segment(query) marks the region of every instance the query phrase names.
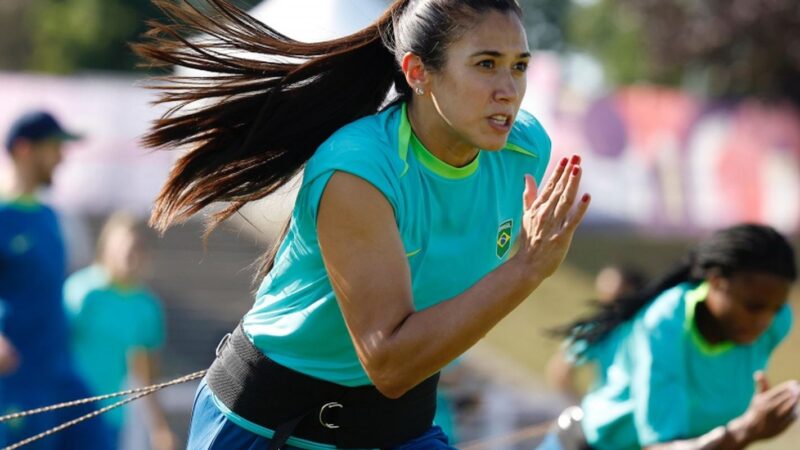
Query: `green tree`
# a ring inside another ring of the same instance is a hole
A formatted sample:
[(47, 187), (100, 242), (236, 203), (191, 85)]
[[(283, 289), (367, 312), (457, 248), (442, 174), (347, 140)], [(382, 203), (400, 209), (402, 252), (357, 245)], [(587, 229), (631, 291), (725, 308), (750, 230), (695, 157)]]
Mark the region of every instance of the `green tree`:
[[(146, 21), (150, 19), (164, 19), (162, 12), (149, 0), (0, 0), (0, 25), (7, 36), (0, 45), (0, 68), (16, 70), (32, 70), (55, 73), (67, 73), (90, 70), (119, 71), (134, 71), (139, 60), (128, 47), (128, 43), (137, 40), (146, 29)], [(241, 7), (248, 8), (256, 4), (258, 0), (229, 0)], [(188, 0), (202, 7), (204, 0)]]
[(646, 47), (641, 39), (642, 27), (638, 18), (628, 11), (618, 7), (616, 0), (601, 0), (587, 6), (581, 6), (574, 8), (568, 20), (565, 33), (571, 48), (587, 52), (595, 56), (601, 62), (609, 79), (616, 84), (624, 85), (644, 80), (660, 82), (671, 82), (652, 70), (650, 61), (646, 57)]
[(567, 0), (520, 0), (524, 13), (524, 22), (530, 46), (534, 50), (548, 50), (563, 51), (566, 45), (566, 38), (564, 31), (571, 8), (571, 2)]
[(144, 17), (154, 17), (157, 13), (150, 3), (143, 0), (125, 2), (117, 0), (47, 0), (38, 2), (33, 8), (32, 13), (36, 20), (31, 36), (33, 48), (28, 64), (29, 68), (40, 71), (66, 73), (82, 70), (132, 70), (135, 65), (135, 58), (126, 47), (126, 43), (144, 30)]
[(672, 0), (599, 0), (590, 5), (576, 8), (568, 23), (568, 35), (571, 42), (589, 50), (601, 59), (612, 81), (622, 84), (642, 80), (672, 84), (683, 83), (692, 84), (710, 95), (718, 97), (760, 96), (766, 98), (788, 98), (800, 104), (800, 31), (800, 3), (796, 0), (714, 0), (694, 1)]
[(18, 70), (24, 67), (24, 64), (30, 52), (30, 41), (28, 38), (28, 33), (30, 26), (28, 19), (29, 2), (25, 0), (0, 0), (0, 30), (3, 30), (0, 36), (0, 69), (5, 70)]

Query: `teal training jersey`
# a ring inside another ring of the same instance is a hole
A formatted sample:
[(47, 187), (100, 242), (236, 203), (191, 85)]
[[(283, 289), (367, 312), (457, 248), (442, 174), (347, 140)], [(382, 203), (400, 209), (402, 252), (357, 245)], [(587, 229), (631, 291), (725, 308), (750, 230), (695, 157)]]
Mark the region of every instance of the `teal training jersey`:
[(588, 349), (586, 356), (597, 363), (598, 372), (596, 384), (585, 397), (582, 404), (584, 411), (583, 429), (590, 445), (599, 450), (624, 450), (699, 436), (741, 415), (747, 408), (754, 393), (753, 373), (766, 368), (770, 355), (791, 329), (792, 315), (788, 304), (782, 308), (767, 331), (753, 344), (736, 346), (732, 343), (709, 344), (698, 331), (695, 321), (695, 307), (706, 298), (708, 287), (706, 283), (696, 285), (685, 283), (665, 291), (632, 320), (620, 326), (606, 339)]
[[(65, 306), (71, 321), (71, 343), (78, 370), (94, 394), (99, 395), (116, 392), (123, 388), (128, 372), (128, 353), (135, 350), (151, 351), (158, 349), (164, 342), (164, 318), (160, 303), (153, 294), (143, 287), (124, 287), (112, 284), (104, 269), (98, 266), (90, 266), (71, 275), (66, 281), (64, 289)], [(120, 426), (123, 418), (123, 409), (117, 408), (105, 414), (113, 425)], [(118, 398), (106, 400), (103, 406), (116, 402)]]
[(520, 227), (525, 173), (529, 173), (541, 182), (549, 158), (550, 141), (539, 123), (528, 113), (520, 111), (503, 151), (481, 151), (468, 166), (457, 168), (446, 164), (427, 151), (413, 134), (403, 105), (391, 107), (378, 114), (363, 118), (340, 129), (321, 145), (307, 164), (287, 235), (279, 249), (274, 266), (259, 288), (255, 305), (244, 317), (244, 330), (258, 348), (278, 363), (308, 375), (347, 386), (371, 384), (358, 359), (324, 267), (317, 238), (316, 221), (319, 202), (327, 182), (335, 171), (347, 172), (366, 180), (383, 194), (393, 209), (410, 268), (415, 308), (420, 310), (460, 294), (508, 258), (512, 244)]
[[(520, 111), (505, 148), (500, 151), (480, 151), (476, 159), (466, 166), (458, 168), (446, 164), (427, 151), (414, 135), (407, 118), (405, 105), (390, 107), (377, 114), (360, 119), (338, 130), (319, 147), (306, 166), (287, 235), (279, 247), (274, 266), (260, 286), (254, 306), (243, 318), (244, 331), (261, 351), (280, 364), (311, 376), (347, 386), (357, 386), (371, 384), (358, 359), (324, 267), (317, 238), (316, 220), (319, 203), (326, 184), (335, 171), (347, 172), (366, 180), (383, 194), (393, 209), (410, 268), (414, 303), (417, 309), (423, 309), (460, 294), (507, 259), (520, 227), (524, 174), (531, 174), (540, 184), (550, 156), (550, 140), (537, 120), (527, 112)], [(217, 401), (217, 405), (230, 420), (256, 434), (271, 437), (272, 431), (247, 421), (230, 411)], [(325, 449), (331, 446), (290, 438), (288, 444), (307, 449)]]

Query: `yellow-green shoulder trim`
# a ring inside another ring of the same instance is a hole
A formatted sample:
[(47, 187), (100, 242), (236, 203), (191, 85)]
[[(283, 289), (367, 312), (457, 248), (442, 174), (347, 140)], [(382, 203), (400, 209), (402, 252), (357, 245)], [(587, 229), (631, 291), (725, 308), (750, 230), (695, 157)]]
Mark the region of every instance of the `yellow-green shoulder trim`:
[(510, 143), (507, 143), (504, 149), (520, 153), (531, 157), (538, 158), (538, 155), (519, 146), (515, 144), (508, 142)]
[(685, 299), (686, 317), (684, 327), (689, 334), (693, 343), (704, 355), (713, 356), (719, 355), (731, 349), (735, 346), (732, 342), (724, 342), (717, 344), (710, 344), (701, 334), (696, 324), (695, 315), (697, 305), (705, 300), (708, 294), (709, 287), (708, 282), (704, 282), (685, 294)]
[(407, 104), (403, 102), (400, 114), (401, 114), (398, 135), (398, 153), (399, 157), (403, 163), (403, 169), (400, 175), (402, 178), (407, 172), (409, 167), (407, 161), (408, 151), (411, 139), (412, 130), (411, 129), (410, 123), (407, 118)]

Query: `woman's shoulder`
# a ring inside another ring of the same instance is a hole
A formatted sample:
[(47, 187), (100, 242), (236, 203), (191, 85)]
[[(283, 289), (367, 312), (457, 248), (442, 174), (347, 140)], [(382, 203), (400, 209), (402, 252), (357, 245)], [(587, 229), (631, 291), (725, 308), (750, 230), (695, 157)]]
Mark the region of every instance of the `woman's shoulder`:
[(341, 127), (322, 143), (315, 154), (330, 152), (343, 152), (368, 150), (389, 152), (394, 149), (397, 138), (399, 111), (399, 106), (391, 106), (379, 112), (360, 118)]
[(97, 264), (93, 264), (76, 271), (67, 277), (65, 281), (65, 289), (79, 291), (85, 294), (90, 290), (106, 287), (110, 281), (107, 273), (102, 267)]
[(107, 274), (99, 265), (94, 264), (77, 271), (72, 274), (65, 280), (64, 285), (63, 299), (67, 311), (74, 315), (82, 311), (84, 306), (96, 292), (101, 291), (107, 288), (109, 282)]
[(517, 116), (503, 151), (497, 152), (488, 152), (488, 157), (503, 160), (508, 160), (512, 163), (508, 167), (519, 172), (532, 174), (538, 183), (542, 183), (551, 155), (551, 140), (541, 124), (533, 115), (526, 111), (520, 110)]
[(387, 174), (402, 172), (403, 164), (398, 152), (398, 143), (397, 133), (399, 122), (399, 107), (393, 106), (374, 114), (356, 120), (342, 127), (335, 132), (318, 147), (306, 165), (305, 174), (308, 179), (313, 179), (319, 174), (334, 169), (347, 169), (375, 171)]
[(696, 286), (691, 283), (682, 283), (665, 290), (658, 294), (648, 306), (644, 308), (640, 317), (642, 324), (649, 329), (666, 329), (683, 330), (686, 319), (686, 297)]
[(771, 325), (765, 335), (770, 341), (771, 347), (774, 348), (788, 335), (792, 328), (794, 319), (791, 307), (788, 303), (781, 308), (775, 316)]
[(551, 141), (549, 136), (537, 118), (527, 111), (520, 109), (518, 113), (508, 139), (506, 149), (511, 150), (517, 153), (544, 159), (549, 159), (551, 145)]

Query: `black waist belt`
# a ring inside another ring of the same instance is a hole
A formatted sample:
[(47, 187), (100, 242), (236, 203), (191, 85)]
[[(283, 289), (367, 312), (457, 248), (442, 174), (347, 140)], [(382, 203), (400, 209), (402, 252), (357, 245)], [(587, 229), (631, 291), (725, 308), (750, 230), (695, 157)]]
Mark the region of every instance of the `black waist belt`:
[(439, 375), (433, 375), (396, 400), (384, 396), (373, 386), (347, 387), (308, 376), (278, 364), (268, 358), (251, 343), (240, 326), (219, 345), (216, 358), (206, 374), (207, 384), (215, 396), (230, 410), (249, 421), (275, 431), (270, 450), (279, 449), (290, 436), (333, 445), (339, 448), (385, 448), (394, 446), (424, 434), (431, 427), (436, 407), (436, 387)]

